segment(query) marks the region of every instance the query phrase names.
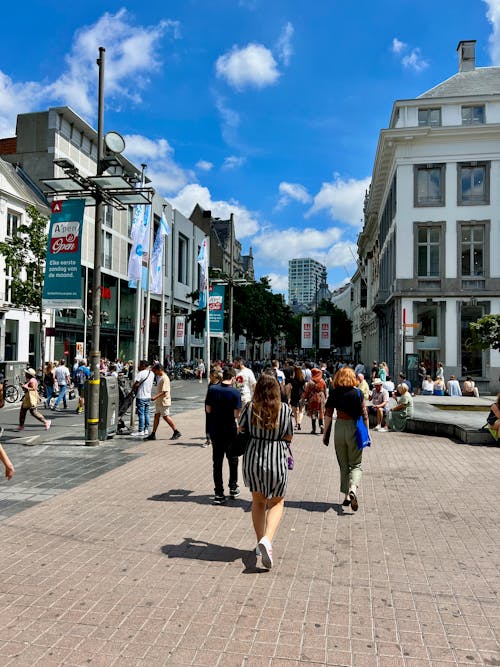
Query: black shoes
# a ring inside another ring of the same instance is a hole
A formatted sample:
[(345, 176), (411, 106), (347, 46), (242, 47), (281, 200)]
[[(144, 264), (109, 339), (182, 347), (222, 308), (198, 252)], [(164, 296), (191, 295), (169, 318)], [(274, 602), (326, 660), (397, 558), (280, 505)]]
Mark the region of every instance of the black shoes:
[(227, 500), (225, 496), (223, 495), (216, 495), (213, 500), (212, 503), (214, 505), (222, 505), (226, 504)]
[(148, 435), (148, 436), (143, 439), (145, 440), (156, 440), (156, 435), (153, 431), (152, 433)]
[(180, 438), (181, 436), (181, 435), (180, 431), (177, 430), (176, 429), (170, 439), (172, 440), (176, 440)]
[(238, 498), (236, 497), (240, 496), (240, 491), (239, 487), (237, 487), (233, 489), (230, 489), (230, 497), (233, 499)]
[(349, 492), (349, 496), (351, 503), (351, 508), (355, 513), (358, 509), (358, 502), (356, 494), (353, 490)]

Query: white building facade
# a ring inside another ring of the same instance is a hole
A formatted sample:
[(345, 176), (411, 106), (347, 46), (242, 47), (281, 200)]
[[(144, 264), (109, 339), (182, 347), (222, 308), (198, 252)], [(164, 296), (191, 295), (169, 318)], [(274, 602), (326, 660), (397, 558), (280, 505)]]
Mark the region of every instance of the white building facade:
[(482, 391), (496, 391), (499, 383), (500, 352), (492, 350), (482, 352), (470, 349), (469, 323), (487, 314), (500, 312), (500, 133), (500, 67), (475, 68), (475, 41), (459, 43), (459, 73), (415, 99), (395, 101), (389, 128), (380, 134), (370, 190), (365, 201), (364, 227), (358, 239), (360, 268), (354, 279), (355, 346), (366, 365), (374, 359), (387, 361), (393, 374), (405, 369), (411, 374), (417, 362), (423, 360), (432, 376), (439, 360), (444, 364), (446, 377), (453, 374), (460, 378), (471, 374)]
[(314, 303), (321, 285), (326, 283), (326, 267), (314, 259), (308, 258), (298, 258), (289, 260), (288, 269), (288, 302), (292, 309), (297, 310), (308, 308)]

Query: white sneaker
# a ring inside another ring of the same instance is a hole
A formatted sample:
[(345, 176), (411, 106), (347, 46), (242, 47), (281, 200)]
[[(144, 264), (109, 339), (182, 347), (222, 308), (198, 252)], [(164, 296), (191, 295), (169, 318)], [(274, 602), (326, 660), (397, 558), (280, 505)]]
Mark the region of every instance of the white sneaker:
[(378, 429), (380, 433), (381, 432), (387, 432), (390, 430), (386, 427), (383, 427)]
[(260, 548), (262, 559), (262, 565), (267, 569), (271, 569), (273, 565), (272, 552), (272, 547), (271, 543), (268, 538), (264, 537), (258, 542), (258, 547)]
[(373, 430), (378, 431), (382, 430), (381, 429), (381, 426), (380, 425), (376, 425)]
[(133, 437), (143, 437), (144, 435), (144, 431), (136, 431), (130, 434)]

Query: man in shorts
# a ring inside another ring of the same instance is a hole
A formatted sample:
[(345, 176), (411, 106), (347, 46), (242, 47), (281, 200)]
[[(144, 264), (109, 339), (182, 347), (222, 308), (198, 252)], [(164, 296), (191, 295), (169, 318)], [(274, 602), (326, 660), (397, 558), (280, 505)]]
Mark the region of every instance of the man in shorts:
[(157, 379), (156, 392), (151, 398), (155, 403), (155, 412), (152, 432), (144, 440), (156, 440), (156, 432), (158, 428), (161, 416), (173, 430), (173, 434), (170, 439), (175, 440), (181, 437), (181, 434), (173, 421), (169, 415), (170, 405), (171, 407), (170, 380), (168, 376), (164, 371), (163, 364), (156, 363), (152, 366), (152, 370)]

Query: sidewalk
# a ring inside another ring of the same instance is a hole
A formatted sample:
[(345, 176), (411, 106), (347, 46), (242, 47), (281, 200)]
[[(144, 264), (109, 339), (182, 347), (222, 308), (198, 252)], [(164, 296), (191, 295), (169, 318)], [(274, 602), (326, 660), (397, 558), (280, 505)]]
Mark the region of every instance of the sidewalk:
[(161, 426), (158, 441), (130, 445), (130, 454), (141, 456), (97, 478), (0, 522), (0, 665), (40, 666), (71, 665), (126, 666), (193, 665), (208, 667), (306, 667), (323, 665), (358, 667), (451, 667), (457, 665), (500, 665), (499, 486), (500, 448), (460, 445), (445, 438), (393, 433), (373, 433), (373, 446), (365, 453), (359, 512), (342, 512), (335, 452), (306, 430), (295, 435), (293, 446), (296, 464), (290, 475), (285, 514), (274, 543), (275, 567), (269, 572), (256, 567), (248, 490), (222, 508), (211, 505), (211, 450), (200, 448), (204, 438), (204, 414), (198, 410), (175, 415), (183, 439), (170, 443), (168, 428)]

